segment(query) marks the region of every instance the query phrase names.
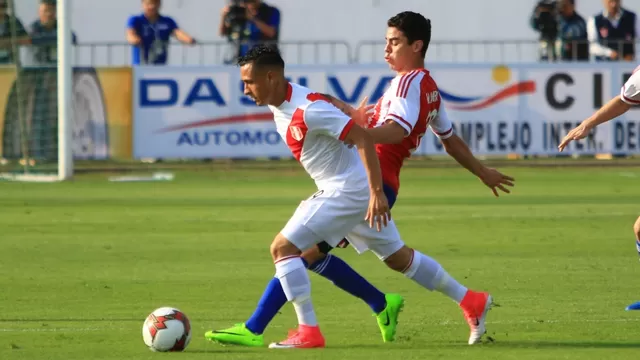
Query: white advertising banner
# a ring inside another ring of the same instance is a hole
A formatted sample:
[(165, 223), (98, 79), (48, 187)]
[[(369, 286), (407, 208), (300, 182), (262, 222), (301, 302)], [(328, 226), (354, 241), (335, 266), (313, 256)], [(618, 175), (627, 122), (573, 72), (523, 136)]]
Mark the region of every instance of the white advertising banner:
[[(433, 64), (428, 67), (437, 84), (456, 131), (477, 155), (503, 155), (508, 154), (557, 155), (557, 145), (567, 131), (582, 121), (619, 92), (624, 81), (634, 68), (634, 63), (607, 64), (534, 64), (505, 66), (460, 64), (444, 65)], [(134, 158), (230, 158), (288, 157), (292, 154), (277, 133), (269, 110), (265, 107), (259, 107), (243, 95), (238, 67), (136, 67), (134, 73)], [(385, 66), (346, 65), (342, 66), (287, 66), (287, 74), (291, 81), (307, 86), (318, 92), (326, 92), (355, 106), (367, 95), (372, 103), (380, 98), (394, 74)], [(597, 153), (634, 153), (640, 151), (640, 111), (632, 110), (616, 120), (596, 128), (588, 138), (571, 144), (566, 153), (592, 154)], [(445, 153), (434, 135), (428, 132), (416, 152), (420, 155)]]

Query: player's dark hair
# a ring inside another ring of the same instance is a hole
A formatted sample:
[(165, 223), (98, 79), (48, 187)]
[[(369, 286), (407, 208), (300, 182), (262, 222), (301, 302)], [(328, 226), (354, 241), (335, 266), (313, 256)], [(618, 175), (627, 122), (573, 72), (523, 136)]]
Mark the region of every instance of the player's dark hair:
[(401, 31), (407, 38), (409, 44), (413, 44), (415, 41), (419, 40), (423, 41), (422, 56), (424, 58), (430, 42), (431, 36), (431, 22), (422, 15), (421, 14), (409, 11), (404, 11), (390, 18), (387, 23), (388, 27), (394, 27)]
[(285, 69), (285, 64), (278, 49), (276, 47), (265, 45), (256, 45), (248, 51), (245, 55), (238, 58), (237, 63), (238, 66), (242, 66), (251, 63), (255, 67), (259, 68), (266, 67), (275, 67), (281, 69)]

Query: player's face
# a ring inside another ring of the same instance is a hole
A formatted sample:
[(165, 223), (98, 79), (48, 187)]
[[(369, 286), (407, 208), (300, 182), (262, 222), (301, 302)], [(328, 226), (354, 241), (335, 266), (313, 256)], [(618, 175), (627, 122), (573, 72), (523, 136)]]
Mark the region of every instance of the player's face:
[(262, 106), (269, 105), (272, 91), (271, 90), (270, 72), (266, 71), (258, 71), (254, 69), (253, 65), (250, 63), (241, 66), (240, 71), (241, 79), (244, 84), (244, 94), (256, 102), (257, 105)]
[(415, 55), (422, 56), (419, 54), (421, 41), (416, 41), (412, 44), (409, 44), (405, 35), (398, 29), (394, 27), (388, 27), (386, 35), (385, 60), (394, 71), (401, 71), (406, 68), (412, 63)]
[(160, 5), (160, 1), (158, 0), (143, 0), (143, 11), (145, 15), (150, 16), (155, 16), (159, 14)]

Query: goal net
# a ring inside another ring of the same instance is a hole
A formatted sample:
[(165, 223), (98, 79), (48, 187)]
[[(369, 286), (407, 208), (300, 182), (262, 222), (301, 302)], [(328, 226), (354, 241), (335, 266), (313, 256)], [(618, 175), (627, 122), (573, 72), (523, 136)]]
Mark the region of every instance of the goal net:
[[(81, 102), (75, 106), (72, 100), (73, 78), (70, 55), (72, 46), (68, 12), (68, 0), (47, 1), (39, 0), (0, 0), (0, 52), (0, 179), (31, 181), (55, 181), (69, 179), (73, 172), (73, 147), (82, 149), (82, 144), (72, 140), (74, 132), (79, 133), (85, 129), (74, 129), (74, 113), (85, 111)], [(21, 8), (37, 9), (36, 13), (22, 16)]]

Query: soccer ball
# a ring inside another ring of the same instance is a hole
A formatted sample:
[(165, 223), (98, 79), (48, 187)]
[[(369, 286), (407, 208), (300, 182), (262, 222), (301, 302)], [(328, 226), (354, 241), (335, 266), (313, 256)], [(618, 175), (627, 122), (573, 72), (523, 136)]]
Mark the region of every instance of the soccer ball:
[(142, 329), (143, 340), (150, 350), (160, 352), (177, 351), (183, 351), (189, 343), (191, 338), (191, 328), (189, 320), (185, 314), (176, 308), (168, 307), (163, 307), (155, 310), (148, 316), (144, 322)]

